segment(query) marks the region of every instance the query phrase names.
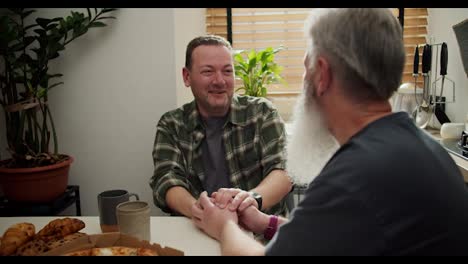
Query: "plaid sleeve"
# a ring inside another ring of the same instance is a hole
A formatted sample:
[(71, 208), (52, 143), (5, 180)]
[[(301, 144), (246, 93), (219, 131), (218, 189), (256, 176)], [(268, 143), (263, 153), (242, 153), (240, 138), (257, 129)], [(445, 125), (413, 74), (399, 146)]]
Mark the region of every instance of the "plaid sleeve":
[(172, 211), (168, 206), (165, 199), (168, 189), (175, 186), (180, 186), (190, 190), (190, 184), (184, 175), (186, 175), (186, 169), (185, 171), (183, 156), (177, 145), (174, 137), (175, 133), (170, 127), (164, 118), (161, 118), (160, 122), (158, 123), (157, 128), (153, 151), (154, 173), (150, 181), (150, 185), (153, 191), (153, 197), (155, 205), (159, 207), (163, 211), (170, 214)]
[(263, 169), (262, 174), (263, 172), (264, 177), (269, 174), (272, 170), (277, 169), (281, 169), (285, 170), (286, 166), (285, 153), (286, 142), (285, 127), (283, 122), (276, 109), (271, 109), (263, 116), (265, 117), (261, 128), (261, 140), (260, 138), (262, 157), (261, 162)]

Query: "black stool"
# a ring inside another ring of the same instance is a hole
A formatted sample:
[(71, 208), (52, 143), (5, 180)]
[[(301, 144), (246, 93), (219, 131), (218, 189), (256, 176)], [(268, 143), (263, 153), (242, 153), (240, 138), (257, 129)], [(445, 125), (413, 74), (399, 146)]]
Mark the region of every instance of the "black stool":
[(4, 217), (5, 216), (55, 216), (59, 214), (69, 207), (74, 203), (76, 207), (76, 216), (81, 216), (81, 209), (79, 187), (78, 185), (71, 185), (67, 187), (65, 192), (54, 200), (50, 202), (44, 203), (26, 203), (20, 202), (10, 201), (4, 197), (0, 197), (0, 216)]

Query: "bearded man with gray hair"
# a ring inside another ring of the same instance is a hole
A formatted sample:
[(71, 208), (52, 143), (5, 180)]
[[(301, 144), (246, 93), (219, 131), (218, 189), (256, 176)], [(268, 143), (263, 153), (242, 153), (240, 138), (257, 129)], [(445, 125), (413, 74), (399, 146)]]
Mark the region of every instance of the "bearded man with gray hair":
[[(304, 197), (289, 219), (264, 214), (252, 206), (238, 213), (218, 207), (216, 199), (203, 194), (200, 199), (201, 209), (194, 214), (194, 223), (209, 235), (220, 241), (222, 254), (233, 255), (459, 255), (468, 255), (468, 193), (461, 173), (446, 151), (423, 131), (416, 127), (405, 112), (393, 113), (388, 100), (397, 89), (401, 81), (405, 58), (401, 26), (388, 9), (315, 9), (311, 14), (306, 25), (308, 47), (305, 59), (304, 90), (295, 113), (295, 128), (292, 139), (288, 146), (288, 172), (296, 178), (313, 177)], [(316, 170), (314, 158), (318, 156), (317, 149), (324, 155), (332, 156), (317, 176), (309, 174)], [(271, 240), (265, 247), (241, 230), (240, 226), (255, 233), (262, 233)], [(330, 154), (326, 149), (336, 151)]]

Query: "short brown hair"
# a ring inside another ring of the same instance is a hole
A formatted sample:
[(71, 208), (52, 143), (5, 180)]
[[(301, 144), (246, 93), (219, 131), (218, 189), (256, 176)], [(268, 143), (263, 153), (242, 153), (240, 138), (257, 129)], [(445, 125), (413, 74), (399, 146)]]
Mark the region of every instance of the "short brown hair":
[(204, 36), (200, 36), (195, 38), (188, 43), (186, 51), (185, 67), (189, 69), (191, 68), (192, 62), (192, 56), (193, 50), (199, 46), (204, 45), (219, 46), (223, 46), (227, 47), (231, 52), (232, 48), (232, 47), (230, 43), (224, 38), (220, 36), (214, 35), (206, 35)]

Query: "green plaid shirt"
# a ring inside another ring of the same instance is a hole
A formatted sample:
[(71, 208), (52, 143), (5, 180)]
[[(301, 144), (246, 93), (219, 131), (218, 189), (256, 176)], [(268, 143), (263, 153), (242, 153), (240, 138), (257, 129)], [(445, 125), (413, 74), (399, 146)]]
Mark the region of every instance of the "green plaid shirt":
[[(262, 98), (234, 95), (231, 106), (231, 110), (224, 126), (223, 139), (228, 170), (232, 187), (247, 190), (254, 189), (273, 169), (285, 169), (285, 150), (286, 138), (284, 125), (277, 111), (270, 101)], [(155, 204), (165, 212), (173, 213), (167, 205), (165, 199), (168, 189), (175, 186), (180, 186), (185, 188), (197, 199), (204, 190), (201, 179), (204, 179), (204, 171), (202, 157), (202, 142), (205, 137), (205, 129), (194, 101), (175, 110), (165, 113), (158, 122), (153, 152), (154, 168), (154, 174), (150, 180)], [(271, 208), (267, 213), (285, 214), (285, 203), (284, 198), (280, 203)]]

